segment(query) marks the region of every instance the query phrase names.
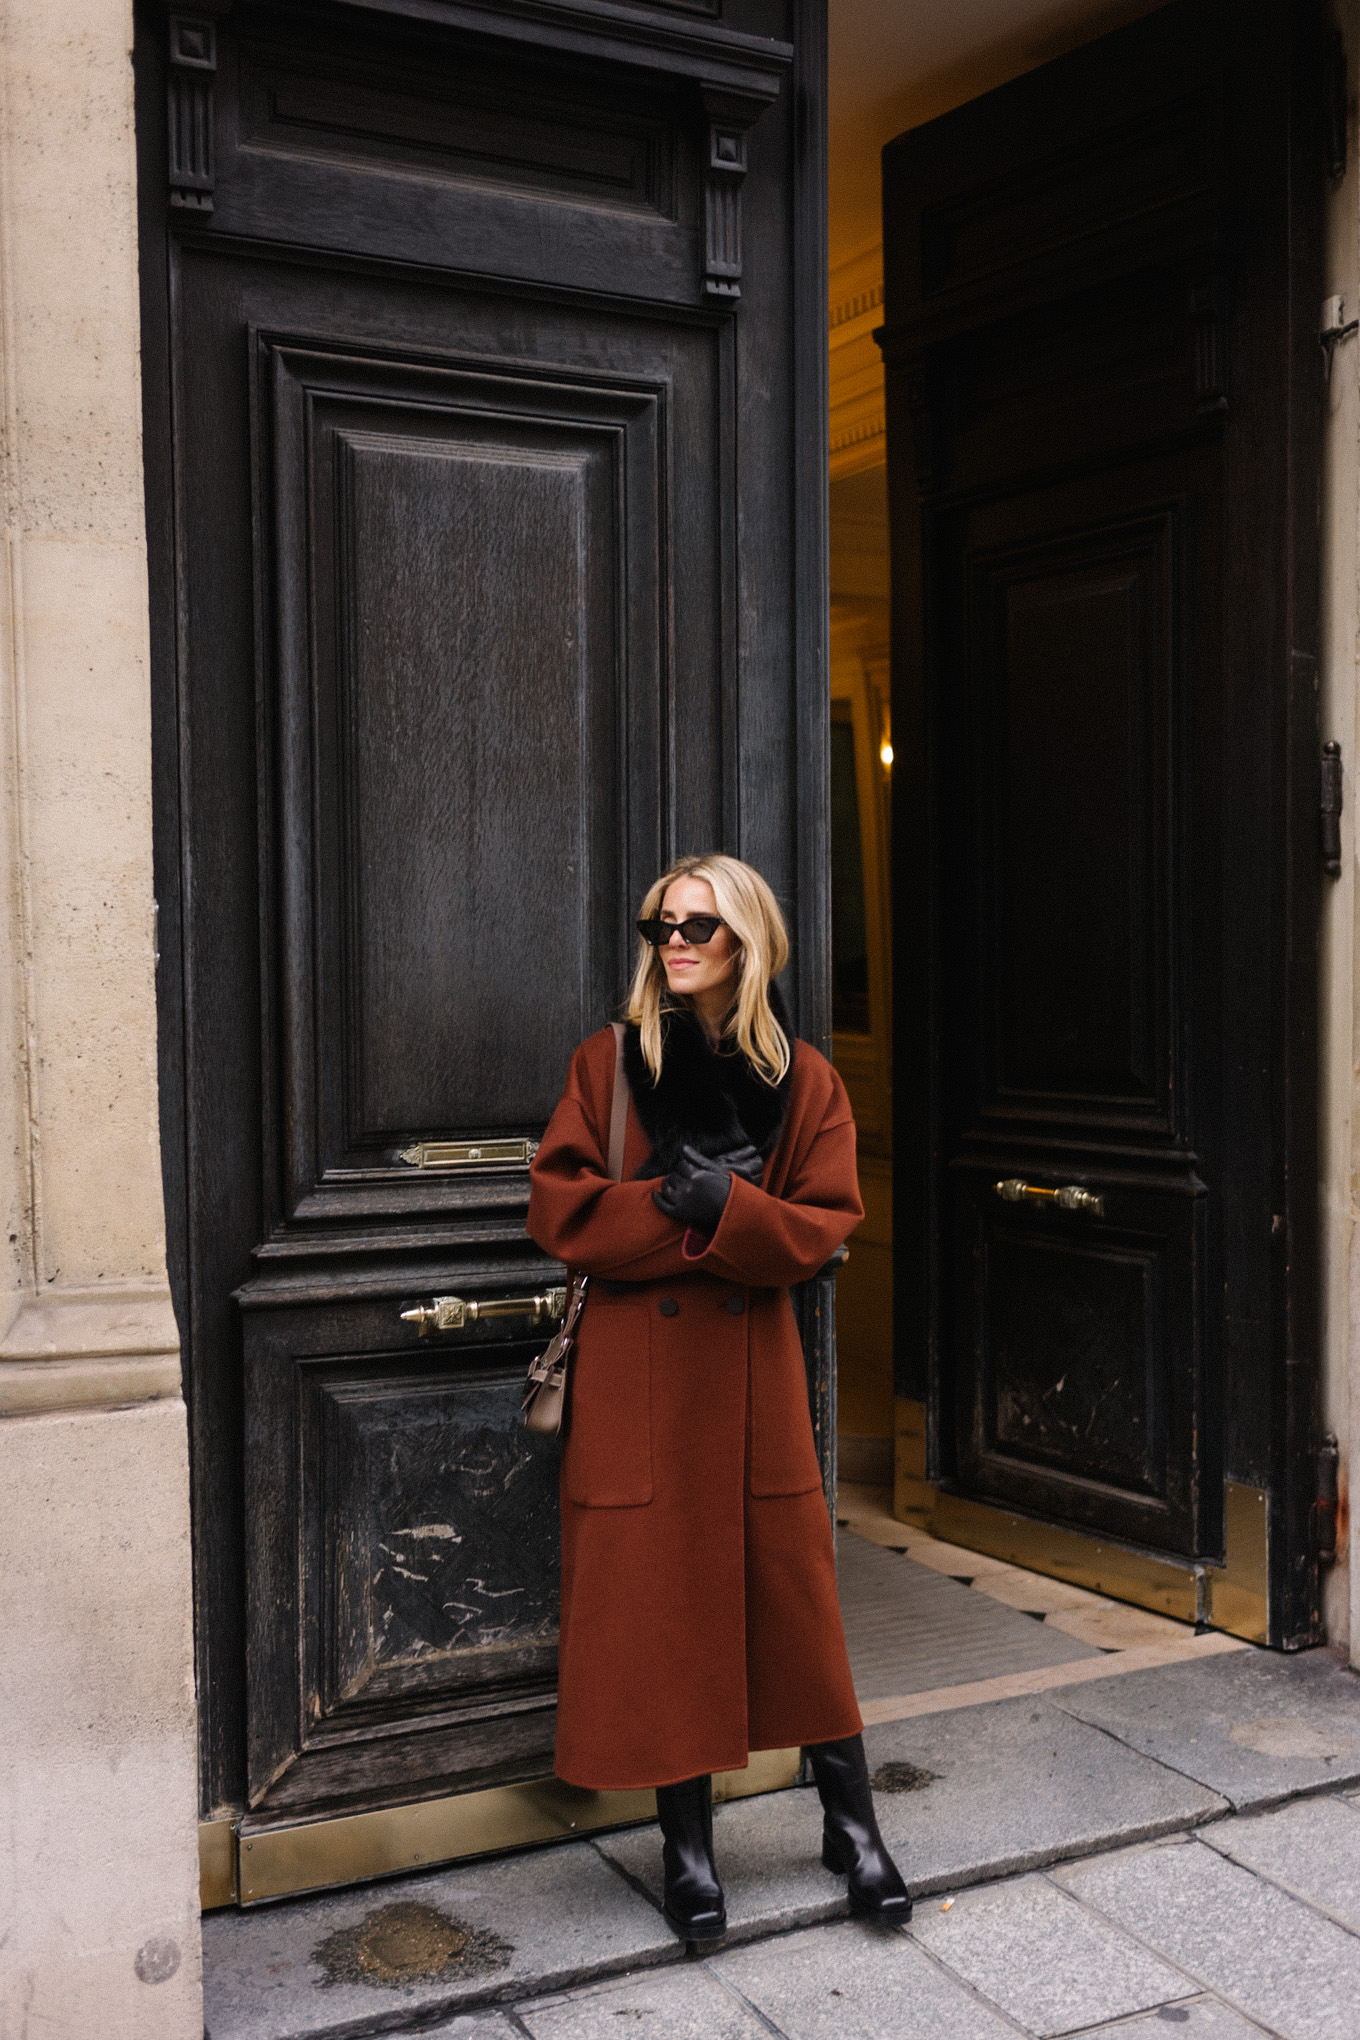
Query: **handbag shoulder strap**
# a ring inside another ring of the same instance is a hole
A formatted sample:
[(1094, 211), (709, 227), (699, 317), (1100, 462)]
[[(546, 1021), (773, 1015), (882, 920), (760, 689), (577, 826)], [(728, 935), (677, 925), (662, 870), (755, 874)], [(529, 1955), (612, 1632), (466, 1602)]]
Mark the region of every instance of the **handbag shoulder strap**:
[(627, 1112), (629, 1092), (624, 1063), (623, 1048), (624, 1026), (616, 1021), (611, 1023), (615, 1038), (616, 1050), (616, 1061), (610, 1120), (607, 1162), (608, 1175), (616, 1182), (622, 1182)]

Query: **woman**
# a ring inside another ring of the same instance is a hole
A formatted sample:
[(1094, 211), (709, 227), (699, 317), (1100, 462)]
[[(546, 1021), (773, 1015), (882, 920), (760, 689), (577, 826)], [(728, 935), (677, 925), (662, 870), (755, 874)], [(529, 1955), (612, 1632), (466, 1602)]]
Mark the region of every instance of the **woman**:
[(687, 1941), (711, 1940), (726, 1931), (725, 1904), (712, 1853), (711, 1773), (745, 1766), (751, 1749), (805, 1746), (824, 1809), (823, 1864), (848, 1876), (852, 1910), (882, 1923), (909, 1919), (910, 1900), (877, 1830), (836, 1593), (833, 1545), (810, 1424), (804, 1363), (787, 1289), (821, 1269), (860, 1219), (852, 1113), (840, 1077), (812, 1047), (793, 1040), (775, 980), (789, 958), (788, 935), (771, 889), (749, 865), (717, 855), (682, 860), (649, 890), (638, 925), (642, 940), (621, 1048), (630, 1091), (622, 1181), (609, 1179), (605, 1158), (617, 1061), (611, 1027), (582, 1042), (532, 1168), (528, 1231), (544, 1250), (592, 1278), (572, 1363), (570, 1417), (562, 1460), (562, 1605), (556, 1770), (566, 1781), (595, 1789), (657, 1788), (668, 1918)]

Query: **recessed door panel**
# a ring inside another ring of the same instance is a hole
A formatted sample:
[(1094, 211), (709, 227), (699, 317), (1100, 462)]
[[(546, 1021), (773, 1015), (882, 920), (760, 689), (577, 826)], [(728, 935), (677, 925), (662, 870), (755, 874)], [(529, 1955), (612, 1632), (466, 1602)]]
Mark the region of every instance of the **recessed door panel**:
[(551, 1751), (555, 1691), (559, 1549), (557, 1445), (525, 1433), (519, 1417), (527, 1361), (542, 1342), (524, 1325), (424, 1338), (400, 1316), (410, 1299), (354, 1300), (279, 1310), (257, 1293), (246, 1313), (248, 1493), (247, 1554), (251, 1604), (250, 1804), (258, 1812), (401, 1790), (414, 1775), (453, 1774), (481, 1783), (532, 1773)]
[(464, 44), (451, 64), (448, 37), (354, 20), (322, 37), (277, 7), (236, 10), (240, 28), (218, 61), (224, 85), (217, 120), (215, 221), (226, 232), (485, 274), (547, 277), (560, 286), (626, 292), (694, 304), (701, 292), (698, 174), (699, 143), (691, 94), (665, 75), (634, 77), (626, 91), (596, 64), (522, 49), (508, 65), (504, 53)]
[(1035, 1240), (1016, 1230), (994, 1232), (987, 1246), (986, 1356), (991, 1387), (990, 1450), (1011, 1459), (1068, 1470), (1132, 1492), (1156, 1492), (1164, 1483), (1164, 1457), (1152, 1433), (1160, 1402), (1154, 1338), (1160, 1316), (1156, 1294), (1157, 1259), (1146, 1248)]
[(318, 63), (314, 48), (284, 39), (252, 39), (243, 46), (239, 148), (250, 160), (330, 167), (333, 175), (353, 175), (357, 164), (371, 163), (413, 187), (443, 183), (548, 196), (559, 205), (581, 204), (673, 219), (681, 192), (674, 155), (683, 133), (662, 90), (629, 109), (555, 78), (549, 68), (527, 69), (511, 91), (495, 63), (469, 61), (451, 78), (404, 66), (372, 37), (367, 64), (351, 54)]
[[(1186, 1115), (1178, 991), (1186, 972), (1185, 875), (1173, 856), (1191, 732), (1182, 709), (1186, 650), (1184, 504), (1157, 503), (1154, 491), (1176, 471), (1143, 467), (1109, 481), (1024, 493), (971, 506), (949, 527), (961, 600), (951, 620), (964, 651), (964, 686), (947, 725), (961, 831), (956, 850), (956, 914), (947, 934), (971, 1011), (959, 1053), (958, 1133), (967, 1139), (1059, 1127), (1109, 1140), (1117, 1131), (1164, 1144), (1184, 1135)], [(1196, 478), (1193, 455), (1175, 478)]]
[(1014, 1106), (1031, 1099), (1168, 1109), (1169, 1075), (1165, 818), (1168, 811), (1169, 583), (1172, 519), (1142, 529), (1070, 532), (1045, 549), (979, 559), (974, 567), (975, 677), (993, 781), (983, 907), (990, 922), (993, 1097)]
[[(311, 848), (305, 863), (279, 854), (279, 917), (287, 982), (284, 1124), (290, 1129), (294, 1216), (308, 1214), (310, 1193), (374, 1187), (409, 1198), (407, 1150), (423, 1141), (485, 1143), (532, 1135), (549, 1116), (570, 1051), (608, 1004), (619, 974), (624, 866), (618, 816), (631, 807), (653, 837), (663, 806), (662, 703), (669, 662), (660, 619), (672, 506), (663, 500), (661, 446), (669, 430), (673, 383), (599, 385), (559, 368), (551, 377), (308, 348), (262, 335), (257, 345), (268, 514), (258, 521), (279, 613), (278, 673), (262, 676), (282, 758), (279, 843)], [(704, 402), (713, 385), (700, 373), (678, 394)]]
[[(346, 855), (342, 894), (351, 941), (346, 987), (354, 1082), (344, 1130), (349, 1149), (430, 1123), (447, 1130), (505, 1130), (516, 1112), (542, 1118), (553, 1100), (525, 1093), (511, 1072), (531, 1065), (529, 1014), (521, 1004), (506, 1010), (511, 969), (530, 953), (563, 994), (537, 1024), (561, 1056), (590, 1008), (589, 944), (550, 902), (557, 890), (579, 886), (581, 901), (611, 896), (617, 879), (601, 819), (617, 789), (611, 617), (590, 588), (601, 569), (591, 556), (612, 519), (615, 475), (599, 449), (465, 442), (456, 449), (359, 433), (336, 435), (349, 511), (341, 612), (353, 650), (352, 671), (342, 672)], [(542, 800), (552, 759), (560, 797)], [(423, 598), (415, 603), (397, 563), (406, 565)], [(501, 901), (502, 915), (477, 911), (489, 899)], [(605, 646), (588, 643), (592, 622)], [(502, 716), (514, 737), (498, 739)], [(600, 694), (605, 714), (588, 715)]]
[(1050, 1513), (1161, 1549), (1180, 1550), (1194, 1534), (1203, 1342), (1204, 1199), (1193, 1183), (1153, 1186), (1090, 1173), (1089, 1206), (1066, 1211), (1037, 1183), (1022, 1197), (1015, 1181), (963, 1164), (951, 1171), (960, 1307), (957, 1434), (960, 1463), (976, 1493)]
[(303, 1388), (321, 1436), (311, 1463), (320, 1466), (320, 1503), (308, 1527), (317, 1538), (318, 1577), (327, 1583), (318, 1611), (324, 1642), (320, 1716), (325, 1720), (349, 1709), (453, 1697), (554, 1673), (557, 1626), (558, 1505), (556, 1457), (520, 1423), (523, 1382), (516, 1350), (507, 1370), (412, 1376), (397, 1366), (355, 1374), (317, 1369)]

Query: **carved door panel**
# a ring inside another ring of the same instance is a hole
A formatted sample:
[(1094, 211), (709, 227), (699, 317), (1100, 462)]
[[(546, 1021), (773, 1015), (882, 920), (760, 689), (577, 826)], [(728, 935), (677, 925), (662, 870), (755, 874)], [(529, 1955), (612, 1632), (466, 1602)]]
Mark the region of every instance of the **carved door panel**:
[[(799, 800), (825, 811), (825, 746), (800, 736), (797, 706), (821, 687), (822, 584), (796, 595), (798, 559), (819, 557), (821, 251), (815, 165), (793, 159), (794, 73), (820, 93), (818, 13), (740, 0), (721, 19), (658, 6), (619, 25), (566, 3), (532, 25), (514, 7), (232, 8), (194, 17), (148, 12), (138, 31), (144, 278), (168, 1212), (192, 1406), (205, 1804), (269, 1825), (544, 1776), (552, 1764), (557, 1565), (556, 1450), (518, 1427), (523, 1368), (548, 1335), (563, 1274), (523, 1234), (528, 1166), (577, 1041), (615, 1013), (632, 965), (635, 900), (678, 850), (723, 843), (762, 863), (795, 911), (804, 1031), (826, 1034), (824, 895)], [(813, 1389), (824, 1381), (826, 1312), (808, 1311)]]
[(885, 152), (886, 317), (895, 585), (898, 1272), (909, 1374), (928, 1363), (934, 1473), (963, 1494), (1186, 1558), (1223, 1552), (1223, 1476), (1272, 1490), (1273, 1632), (1281, 1641), (1310, 1631), (1306, 1496), (1311, 1322), (1316, 725), (1313, 685), (1317, 383), (1304, 341), (1318, 288), (1312, 210), (1321, 207), (1315, 42), (1307, 11), (1261, 2), (1249, 11), (1175, 5), (896, 142)]

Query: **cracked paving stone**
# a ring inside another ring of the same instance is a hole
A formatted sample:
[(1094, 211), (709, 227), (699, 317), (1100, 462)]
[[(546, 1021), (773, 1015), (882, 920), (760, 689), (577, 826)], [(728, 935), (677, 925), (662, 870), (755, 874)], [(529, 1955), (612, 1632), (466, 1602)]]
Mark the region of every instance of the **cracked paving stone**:
[(556, 1998), (518, 2006), (516, 2013), (534, 2040), (619, 2040), (636, 2032), (641, 2040), (768, 2040), (768, 2028), (709, 1972), (706, 1964), (689, 1962), (680, 1967), (625, 1977)]
[(1209, 1846), (1265, 1876), (1360, 1932), (1360, 1810), (1342, 1798), (1309, 1798), (1262, 1815), (1240, 1816), (1215, 1824), (1198, 1837)]
[(1164, 2007), (1148, 2014), (1091, 2030), (1082, 2040), (1097, 2040), (1098, 2035), (1107, 2035), (1109, 2040), (1262, 2040), (1260, 2027), (1245, 2020), (1235, 2011), (1212, 1999), (1202, 1998), (1190, 2003)]
[(1236, 1811), (1260, 1810), (1297, 1792), (1345, 1784), (1360, 1777), (1360, 1678), (1326, 1649), (1286, 1657), (1272, 1652), (1252, 1650), (1134, 1673), (1051, 1695), (1055, 1706), (1223, 1796)]
[(1360, 1940), (1199, 1841), (1187, 1838), (1147, 1846), (1056, 1870), (1052, 1875), (1100, 1913), (1170, 1959), (1205, 1986), (1289, 2040), (1360, 2040)]
[(711, 1959), (711, 1965), (789, 2040), (1015, 2040), (1015, 2030), (961, 1982), (932, 1962), (908, 1933), (846, 1923), (794, 1933), (776, 1941), (740, 1948)]
[(1074, 1901), (1073, 1897), (1042, 1876), (1031, 1876), (962, 1893), (946, 1913), (931, 1902), (919, 1907), (910, 1931), (927, 1950), (1029, 2031), (1044, 2040), (1196, 1994), (1195, 1987), (1184, 1976)]

